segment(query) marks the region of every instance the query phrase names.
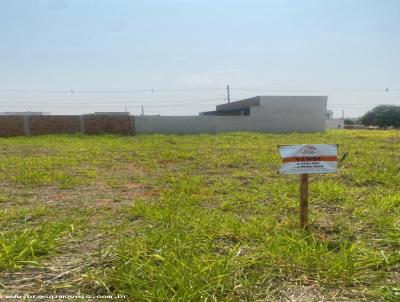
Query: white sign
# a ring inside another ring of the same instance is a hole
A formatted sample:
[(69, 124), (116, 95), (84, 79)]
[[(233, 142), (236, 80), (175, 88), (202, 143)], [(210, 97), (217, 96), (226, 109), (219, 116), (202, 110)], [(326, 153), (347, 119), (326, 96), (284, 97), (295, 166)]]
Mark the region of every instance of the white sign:
[(283, 160), (280, 171), (283, 174), (307, 174), (330, 173), (337, 173), (337, 144), (312, 144), (310, 145), (283, 145), (279, 146), (280, 154)]

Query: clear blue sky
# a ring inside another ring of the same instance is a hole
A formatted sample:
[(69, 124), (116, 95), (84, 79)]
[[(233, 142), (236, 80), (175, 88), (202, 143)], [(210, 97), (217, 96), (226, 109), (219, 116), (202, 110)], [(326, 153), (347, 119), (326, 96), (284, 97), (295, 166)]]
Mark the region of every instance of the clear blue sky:
[(278, 0), (274, 1), (194, 0), (112, 0), (0, 0), (0, 111), (34, 110), (68, 114), (99, 111), (123, 111), (125, 106), (134, 114), (138, 114), (142, 103), (147, 114), (195, 114), (203, 110), (212, 110), (215, 105), (224, 101), (226, 84), (230, 84), (232, 98), (237, 99), (256, 95), (315, 94), (328, 95), (329, 106), (338, 116), (343, 108), (347, 116), (357, 116), (372, 108), (372, 104), (385, 103), (400, 104), (400, 0)]

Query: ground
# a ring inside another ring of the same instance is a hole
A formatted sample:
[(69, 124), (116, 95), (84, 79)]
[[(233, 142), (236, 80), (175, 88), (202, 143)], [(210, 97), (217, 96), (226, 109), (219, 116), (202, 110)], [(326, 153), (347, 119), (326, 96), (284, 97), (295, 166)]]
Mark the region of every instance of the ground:
[[(311, 134), (268, 134), (238, 133), (188, 136), (140, 135), (131, 137), (115, 136), (87, 136), (77, 135), (0, 138), (0, 295), (41, 295), (62, 294), (75, 295), (74, 301), (89, 301), (83, 294), (97, 296), (91, 301), (106, 301), (99, 296), (112, 296), (131, 301), (400, 301), (400, 131), (360, 131), (338, 130)], [(339, 157), (347, 153), (336, 174), (314, 175), (310, 178), (310, 230), (298, 228), (298, 176), (284, 176), (277, 173), (280, 162), (277, 145), (298, 143), (339, 143)]]

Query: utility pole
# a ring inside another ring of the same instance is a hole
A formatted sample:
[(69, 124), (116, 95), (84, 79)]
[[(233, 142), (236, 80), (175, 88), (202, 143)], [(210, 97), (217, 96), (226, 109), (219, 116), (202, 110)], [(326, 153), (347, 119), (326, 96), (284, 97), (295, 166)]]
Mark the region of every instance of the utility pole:
[(344, 119), (344, 110), (342, 110), (342, 119)]
[(144, 107), (142, 104), (141, 109), (141, 115), (144, 116)]
[(227, 86), (227, 100), (229, 104), (230, 102), (230, 88), (228, 84)]

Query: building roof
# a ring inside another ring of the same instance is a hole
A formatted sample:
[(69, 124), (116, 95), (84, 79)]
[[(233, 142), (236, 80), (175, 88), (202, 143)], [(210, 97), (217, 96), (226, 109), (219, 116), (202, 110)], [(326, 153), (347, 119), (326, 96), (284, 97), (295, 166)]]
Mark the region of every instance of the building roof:
[(216, 110), (219, 111), (233, 111), (248, 110), (250, 106), (259, 106), (260, 104), (260, 96), (255, 96), (257, 97), (254, 97), (237, 101), (223, 104), (219, 105), (216, 106)]
[(307, 99), (307, 101), (316, 101), (320, 102), (322, 97), (323, 98), (327, 99), (327, 96), (286, 96), (282, 95), (276, 96), (270, 95), (272, 96), (259, 95), (261, 96), (257, 96), (237, 101), (223, 104), (216, 106), (216, 111), (232, 111), (249, 110), (250, 107), (255, 106), (260, 106), (264, 102), (277, 102), (284, 101), (289, 99), (291, 102), (295, 99)]

